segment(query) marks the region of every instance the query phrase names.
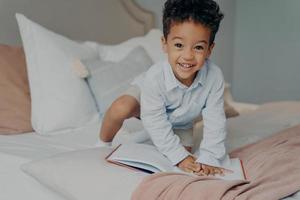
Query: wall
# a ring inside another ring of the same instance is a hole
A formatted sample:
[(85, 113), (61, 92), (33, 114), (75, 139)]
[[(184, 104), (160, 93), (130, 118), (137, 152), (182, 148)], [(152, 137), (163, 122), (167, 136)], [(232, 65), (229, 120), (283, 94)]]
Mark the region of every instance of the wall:
[[(220, 29), (216, 37), (215, 41), (216, 45), (211, 58), (216, 64), (220, 66), (224, 74), (225, 80), (230, 83), (231, 83), (233, 71), (232, 72), (233, 66), (233, 47), (234, 29), (235, 7), (235, 0), (216, 0), (219, 4), (221, 9), (225, 15), (225, 17), (221, 24)], [(143, 7), (154, 12), (156, 19), (156, 27), (162, 29), (162, 22), (161, 24), (162, 16), (162, 10), (165, 0), (135, 0)]]
[(263, 103), (268, 101), (285, 100), (300, 100), (300, 64), (299, 60), (300, 52), (300, 43), (299, 39), (300, 33), (300, 0), (250, 0), (238, 0), (236, 3), (236, 18), (234, 48), (233, 89), (233, 94), (236, 100), (258, 103)]
[(132, 36), (132, 32), (136, 32), (136, 35), (143, 35), (144, 31), (143, 27), (137, 23), (133, 16), (126, 12), (122, 5), (121, 0), (0, 0), (0, 23), (1, 27), (0, 36), (0, 43), (4, 43), (14, 45), (20, 45), (21, 41), (19, 34), (17, 23), (15, 17), (15, 13), (18, 12), (23, 14), (33, 21), (55, 32), (75, 40), (88, 40), (107, 43), (117, 43), (125, 40)]
[(139, 4), (142, 7), (153, 12), (155, 15), (155, 22), (156, 20), (155, 26), (160, 29), (162, 30), (162, 12), (163, 6), (165, 2), (165, 0), (135, 0), (135, 2)]
[(221, 23), (219, 31), (217, 34), (215, 42), (216, 45), (213, 52), (212, 59), (216, 64), (220, 66), (223, 72), (225, 80), (229, 83), (232, 83), (233, 65), (233, 57), (234, 47), (233, 43), (234, 39), (235, 11), (235, 0), (216, 0), (218, 3), (221, 9), (224, 14), (224, 18), (222, 22)]
[[(36, 0), (0, 0), (0, 24), (2, 29), (0, 33), (0, 42), (12, 45), (21, 45), (21, 37), (20, 39), (17, 23), (15, 17), (15, 13), (18, 12), (23, 14), (32, 20), (62, 35), (80, 40), (92, 40), (97, 38), (97, 34), (101, 33), (99, 27), (99, 31), (94, 27), (99, 26), (97, 22), (95, 13), (102, 9), (98, 5), (97, 0), (72, 0), (72, 2), (67, 0), (44, 0), (40, 1)], [(86, 31), (91, 29), (94, 31)], [(85, 38), (81, 37), (85, 34)]]
[[(21, 40), (18, 31), (16, 20), (14, 15), (16, 11), (24, 14), (33, 20), (56, 32), (71, 38), (75, 38), (78, 40), (90, 40), (97, 41), (98, 35), (101, 34), (101, 27), (100, 27), (95, 13), (99, 12), (98, 0), (90, 0), (86, 1), (78, 0), (73, 0), (71, 5), (69, 0), (45, 0), (41, 2), (34, 0), (0, 0), (0, 24), (3, 29), (0, 33), (0, 42), (3, 43), (21, 45)], [(225, 18), (222, 22), (219, 32), (216, 37), (216, 46), (212, 55), (214, 62), (222, 68), (226, 81), (231, 83), (232, 75), (233, 56), (232, 54), (233, 50), (234, 0), (217, 0), (219, 3), (221, 8), (225, 14)], [(143, 7), (154, 12), (156, 17), (156, 27), (162, 29), (162, 10), (165, 0), (134, 0)], [(76, 20), (72, 20), (76, 14)], [(59, 8), (55, 5), (60, 4)], [(92, 28), (93, 31), (88, 31)], [(58, 23), (53, 23), (54, 21)], [(99, 26), (99, 28), (94, 28)]]

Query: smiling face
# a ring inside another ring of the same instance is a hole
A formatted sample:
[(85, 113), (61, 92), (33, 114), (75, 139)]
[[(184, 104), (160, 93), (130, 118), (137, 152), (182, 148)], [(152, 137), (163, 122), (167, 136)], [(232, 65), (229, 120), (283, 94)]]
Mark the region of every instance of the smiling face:
[(162, 37), (162, 44), (164, 52), (168, 54), (168, 60), (172, 68), (172, 70), (176, 78), (182, 83), (187, 86), (191, 85), (197, 73), (203, 66), (205, 62), (205, 59), (209, 57), (214, 46), (214, 44), (209, 45), (210, 33), (211, 33), (210, 29), (198, 23), (191, 21), (186, 21), (181, 23), (175, 23), (171, 26), (170, 31), (167, 38)]

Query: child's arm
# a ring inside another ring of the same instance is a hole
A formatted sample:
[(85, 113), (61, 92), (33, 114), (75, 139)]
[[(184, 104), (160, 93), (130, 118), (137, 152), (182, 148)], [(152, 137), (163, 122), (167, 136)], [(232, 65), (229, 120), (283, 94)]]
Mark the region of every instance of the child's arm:
[(223, 106), (224, 106), (223, 94), (224, 92), (224, 83), (223, 76), (221, 71), (218, 67), (214, 73), (215, 79), (209, 94), (206, 101), (205, 107), (202, 112), (203, 122), (204, 126), (203, 133), (203, 139), (198, 150), (197, 157), (199, 158), (195, 161), (210, 166), (221, 167), (230, 162), (226, 151), (224, 142), (226, 137), (226, 119)]
[(175, 165), (176, 165), (190, 155), (190, 154), (183, 146), (180, 141), (179, 136), (175, 135), (172, 129), (172, 125), (168, 119), (165, 106), (165, 101), (162, 96), (160, 87), (155, 78), (146, 76), (143, 85), (141, 89), (141, 117), (144, 127), (149, 134), (154, 144), (162, 154), (163, 154)]

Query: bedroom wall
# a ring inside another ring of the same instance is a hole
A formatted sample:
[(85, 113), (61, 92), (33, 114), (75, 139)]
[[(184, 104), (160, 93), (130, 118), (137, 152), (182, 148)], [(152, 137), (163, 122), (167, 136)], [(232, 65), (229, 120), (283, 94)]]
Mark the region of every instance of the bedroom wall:
[(55, 32), (75, 40), (88, 40), (106, 43), (118, 43), (125, 40), (134, 35), (144, 35), (144, 29), (142, 23), (135, 19), (131, 14), (127, 12), (120, 0), (47, 0), (0, 0), (0, 23), (1, 27), (0, 36), (0, 42), (13, 45), (20, 45), (21, 41), (15, 17), (16, 12), (22, 13), (30, 19)]
[(213, 52), (212, 59), (216, 64), (220, 66), (223, 72), (225, 80), (229, 83), (232, 84), (233, 65), (233, 53), (234, 43), (233, 45), (234, 37), (235, 14), (235, 1), (237, 0), (216, 0), (224, 14), (224, 18), (222, 22), (221, 21), (220, 29), (216, 37), (215, 43), (216, 45)]
[[(14, 13), (19, 12), (23, 14), (53, 31), (71, 38), (76, 38), (77, 40), (91, 39), (96, 38), (99, 33), (98, 29), (95, 28), (97, 20), (90, 20), (94, 17), (86, 15), (89, 10), (92, 16), (100, 8), (97, 8), (97, 0), (90, 0), (86, 1), (74, 0), (71, 5), (69, 1), (61, 0), (46, 0), (42, 1), (32, 0), (0, 0), (0, 26), (1, 24), (0, 42), (13, 45), (21, 45), (21, 40), (19, 33), (17, 24)], [(86, 34), (86, 38), (82, 38), (82, 37), (88, 28), (93, 30)], [(72, 24), (66, 23), (72, 21)], [(84, 23), (86, 27), (82, 26)]]
[(162, 16), (162, 9), (164, 5), (165, 1), (166, 0), (135, 0), (135, 2), (139, 4), (142, 7), (153, 12), (155, 15), (155, 24), (156, 28), (158, 28), (162, 30), (162, 22), (161, 24)]
[[(234, 29), (235, 7), (235, 0), (216, 0), (219, 4), (222, 10), (225, 15), (225, 17), (221, 24), (220, 29), (216, 37), (216, 42), (215, 40), (216, 45), (213, 52), (212, 57), (211, 57), (215, 63), (221, 67), (224, 74), (225, 80), (230, 83), (232, 82), (233, 66), (233, 47)], [(156, 27), (162, 29), (162, 25), (161, 21), (162, 17), (162, 10), (165, 0), (135, 0), (143, 7), (154, 12), (156, 19)]]
[[(85, 1), (77, 0), (73, 0), (72, 4), (66, 0), (46, 0), (41, 2), (36, 0), (0, 0), (0, 23), (1, 27), (0, 38), (0, 42), (13, 45), (20, 45), (21, 41), (18, 30), (16, 21), (14, 16), (15, 12), (21, 12), (33, 20), (58, 33), (77, 40), (93, 40), (97, 41), (97, 37), (101, 32), (101, 27), (100, 27), (95, 13), (99, 12), (98, 0), (89, 0)], [(211, 59), (222, 68), (226, 82), (231, 82), (232, 78), (233, 47), (234, 1), (236, 0), (217, 0), (226, 16), (220, 28), (220, 30), (216, 38), (216, 46)], [(134, 0), (139, 4), (146, 9), (153, 11), (155, 13), (156, 21), (156, 27), (162, 29), (161, 18), (163, 5), (166, 0)], [(60, 7), (56, 7), (59, 3)], [(69, 11), (68, 13), (64, 12), (67, 10)], [(56, 9), (55, 15), (53, 14)]]
[(262, 0), (245, 0), (238, 0), (236, 3), (236, 18), (234, 48), (233, 88), (233, 95), (236, 100), (257, 103), (263, 103), (268, 101), (285, 100), (300, 100), (300, 66), (299, 61), (300, 43), (299, 39), (300, 33), (300, 0)]

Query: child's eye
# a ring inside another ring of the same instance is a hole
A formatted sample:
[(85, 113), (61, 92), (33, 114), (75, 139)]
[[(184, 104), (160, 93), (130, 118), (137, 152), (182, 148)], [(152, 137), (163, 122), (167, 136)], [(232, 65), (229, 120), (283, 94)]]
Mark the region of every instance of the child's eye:
[(204, 49), (203, 46), (199, 46), (201, 45), (195, 47), (195, 49), (199, 51)]
[(183, 46), (183, 45), (179, 43), (175, 43), (174, 46), (178, 48), (182, 48)]

